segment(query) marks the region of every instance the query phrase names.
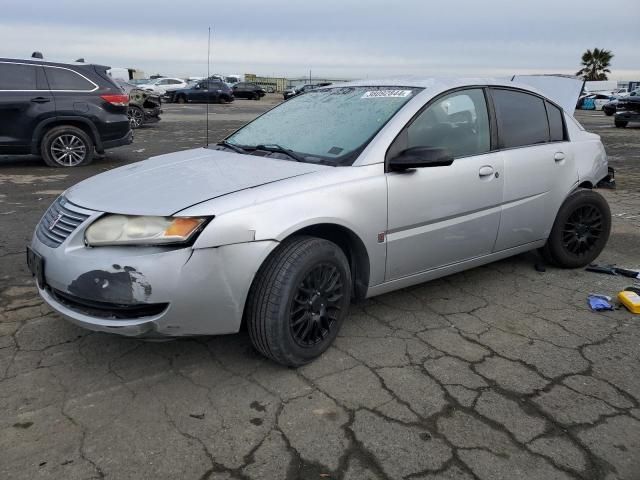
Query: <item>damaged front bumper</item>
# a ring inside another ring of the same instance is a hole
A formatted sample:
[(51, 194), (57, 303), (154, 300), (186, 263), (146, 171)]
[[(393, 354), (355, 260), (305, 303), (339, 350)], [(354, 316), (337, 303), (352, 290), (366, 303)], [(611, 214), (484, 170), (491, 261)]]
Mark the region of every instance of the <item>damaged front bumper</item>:
[(241, 243), (206, 249), (146, 247), (86, 247), (83, 240), (85, 227), (100, 214), (92, 216), (57, 247), (46, 246), (35, 234), (30, 247), (42, 260), (42, 272), (38, 286), (39, 294), (54, 310), (73, 323), (87, 329), (136, 337), (172, 337), (190, 335), (213, 335), (238, 332), (241, 323), (245, 301), (255, 273), (263, 261), (276, 245), (275, 241)]

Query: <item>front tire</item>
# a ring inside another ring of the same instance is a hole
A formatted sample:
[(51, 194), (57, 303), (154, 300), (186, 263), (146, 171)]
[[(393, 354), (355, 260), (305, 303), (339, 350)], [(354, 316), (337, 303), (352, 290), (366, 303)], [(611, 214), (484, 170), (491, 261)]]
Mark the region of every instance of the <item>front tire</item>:
[(562, 205), (559, 210), (549, 237), (543, 249), (544, 256), (554, 264), (563, 268), (576, 268), (583, 267), (591, 263), (603, 250), (608, 240), (611, 227), (611, 215), (608, 203), (600, 194), (588, 189), (579, 189), (568, 197)]
[(176, 100), (177, 103), (180, 104), (185, 104), (186, 102), (186, 97), (183, 95), (179, 95)]
[(141, 127), (143, 125), (145, 117), (144, 112), (140, 107), (130, 106), (127, 112), (130, 124), (132, 129), (136, 129)]
[(351, 294), (351, 275), (348, 261), (342, 250), (333, 242), (315, 237), (297, 236), (284, 241), (268, 258), (257, 273), (250, 291), (246, 311), (246, 319), (251, 340), (255, 348), (265, 356), (283, 365), (296, 367), (308, 363), (323, 353), (333, 342), (347, 313)]
[(68, 125), (61, 125), (53, 128), (46, 133), (42, 140), (40, 149), (43, 160), (49, 167), (64, 168), (89, 165), (93, 159), (95, 148), (93, 141), (89, 135), (79, 128)]
[(625, 128), (629, 122), (625, 121), (616, 120), (614, 121), (615, 127), (620, 128)]

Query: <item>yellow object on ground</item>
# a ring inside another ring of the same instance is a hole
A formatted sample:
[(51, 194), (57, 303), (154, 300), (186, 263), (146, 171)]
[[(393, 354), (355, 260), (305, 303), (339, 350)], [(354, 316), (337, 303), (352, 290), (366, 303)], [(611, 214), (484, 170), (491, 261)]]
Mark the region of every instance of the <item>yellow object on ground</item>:
[(620, 302), (630, 311), (635, 314), (640, 314), (640, 295), (634, 292), (630, 291), (620, 291), (617, 297)]

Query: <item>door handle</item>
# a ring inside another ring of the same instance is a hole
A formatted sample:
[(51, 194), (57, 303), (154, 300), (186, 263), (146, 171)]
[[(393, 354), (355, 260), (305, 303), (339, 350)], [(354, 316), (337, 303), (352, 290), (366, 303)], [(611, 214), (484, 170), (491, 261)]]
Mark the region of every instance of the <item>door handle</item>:
[(554, 155), (554, 160), (557, 162), (559, 162), (565, 159), (565, 154), (562, 152), (556, 152)]
[(482, 177), (486, 177), (492, 175), (494, 172), (494, 170), (492, 166), (482, 166), (479, 171), (479, 176)]
[(36, 97), (31, 99), (31, 102), (36, 103), (45, 103), (50, 102), (50, 98), (42, 97)]

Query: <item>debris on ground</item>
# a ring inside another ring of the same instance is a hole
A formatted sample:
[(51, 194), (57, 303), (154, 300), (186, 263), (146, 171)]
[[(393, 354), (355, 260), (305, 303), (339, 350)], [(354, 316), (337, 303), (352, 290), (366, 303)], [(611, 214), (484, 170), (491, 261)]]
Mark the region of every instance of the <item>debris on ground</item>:
[(592, 311), (600, 311), (615, 310), (611, 304), (611, 297), (605, 295), (597, 294), (588, 294), (588, 303)]
[(634, 288), (634, 291), (626, 290), (619, 292), (617, 298), (619, 302), (623, 305), (632, 313), (636, 314), (640, 314), (640, 296), (638, 293), (638, 289)]
[(635, 278), (640, 279), (640, 271), (638, 271), (616, 267), (613, 265), (608, 265), (600, 266), (596, 264), (592, 264), (585, 268), (585, 270), (591, 272), (607, 274), (612, 275), (619, 275), (624, 276), (630, 278)]

